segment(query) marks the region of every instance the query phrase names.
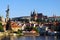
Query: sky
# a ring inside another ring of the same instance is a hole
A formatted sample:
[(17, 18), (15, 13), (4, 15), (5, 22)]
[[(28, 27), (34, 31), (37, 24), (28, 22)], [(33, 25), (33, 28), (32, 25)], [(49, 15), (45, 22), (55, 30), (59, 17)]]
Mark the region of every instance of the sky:
[(32, 13), (35, 9), (37, 13), (43, 13), (43, 15), (52, 16), (53, 16), (53, 14), (57, 16), (60, 16), (60, 0), (0, 0), (0, 16), (3, 16), (5, 19), (6, 15), (6, 12), (8, 4), (9, 6), (9, 10), (10, 8), (9, 15), (10, 18), (17, 17), (26, 16), (30, 16), (32, 10)]

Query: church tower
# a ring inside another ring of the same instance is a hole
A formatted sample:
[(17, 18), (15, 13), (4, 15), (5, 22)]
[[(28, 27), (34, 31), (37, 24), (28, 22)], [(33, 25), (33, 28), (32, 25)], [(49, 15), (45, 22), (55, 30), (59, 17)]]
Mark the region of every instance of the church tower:
[(31, 12), (31, 20), (36, 21), (37, 20), (37, 16), (38, 16), (36, 11), (34, 10), (35, 11)]
[(9, 5), (7, 6), (6, 15), (6, 23), (9, 19)]
[(38, 16), (36, 11), (34, 9), (33, 15), (34, 13), (34, 20), (36, 21), (37, 20), (37, 16)]

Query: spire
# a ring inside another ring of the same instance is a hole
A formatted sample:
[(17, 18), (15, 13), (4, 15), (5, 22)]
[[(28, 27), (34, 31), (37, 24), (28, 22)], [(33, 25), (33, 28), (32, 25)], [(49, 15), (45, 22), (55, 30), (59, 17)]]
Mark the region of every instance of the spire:
[(32, 16), (32, 12), (31, 10), (31, 14)]
[(8, 4), (6, 12), (9, 12), (9, 6)]
[(9, 5), (7, 6), (6, 15), (6, 23), (9, 19)]
[(56, 16), (57, 15), (53, 14), (54, 19), (56, 22)]
[(34, 8), (33, 14), (36, 14), (36, 12)]

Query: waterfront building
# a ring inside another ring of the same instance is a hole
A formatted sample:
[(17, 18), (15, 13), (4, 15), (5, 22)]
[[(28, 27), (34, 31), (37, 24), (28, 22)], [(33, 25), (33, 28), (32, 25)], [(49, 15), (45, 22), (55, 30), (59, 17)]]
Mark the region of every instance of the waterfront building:
[(22, 26), (16, 23), (17, 22), (12, 22), (11, 20), (11, 29), (12, 31), (16, 31), (20, 30)]
[(0, 20), (1, 22), (5, 22), (5, 18), (2, 16), (0, 16)]

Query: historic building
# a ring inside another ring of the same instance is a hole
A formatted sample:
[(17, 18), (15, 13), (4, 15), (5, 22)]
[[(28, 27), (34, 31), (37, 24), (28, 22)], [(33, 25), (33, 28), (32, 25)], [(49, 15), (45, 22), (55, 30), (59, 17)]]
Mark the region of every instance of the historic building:
[(1, 22), (5, 22), (5, 20), (3, 16), (0, 16), (0, 20)]
[(47, 19), (47, 16), (43, 15), (43, 13), (38, 13), (34, 10), (35, 11), (31, 12), (31, 18), (32, 20), (43, 19), (41, 20), (46, 19)]
[(31, 13), (31, 20), (37, 20), (37, 14), (35, 10), (32, 12)]
[(9, 5), (7, 6), (6, 15), (6, 21), (5, 19), (6, 23), (9, 19)]
[(48, 20), (51, 21), (59, 21), (60, 23), (60, 16), (51, 16), (53, 17), (48, 17)]
[(34, 9), (33, 13), (32, 11), (30, 16), (25, 16), (12, 18), (12, 21), (20, 21), (25, 22), (23, 21), (27, 22), (28, 20), (28, 22), (32, 21), (36, 21), (37, 19), (41, 19), (42, 20), (47, 19), (47, 16), (46, 16), (41, 13), (37, 13)]
[(11, 30), (11, 21), (9, 17), (9, 5), (7, 6), (6, 15), (6, 21), (5, 19), (6, 25), (6, 30)]

